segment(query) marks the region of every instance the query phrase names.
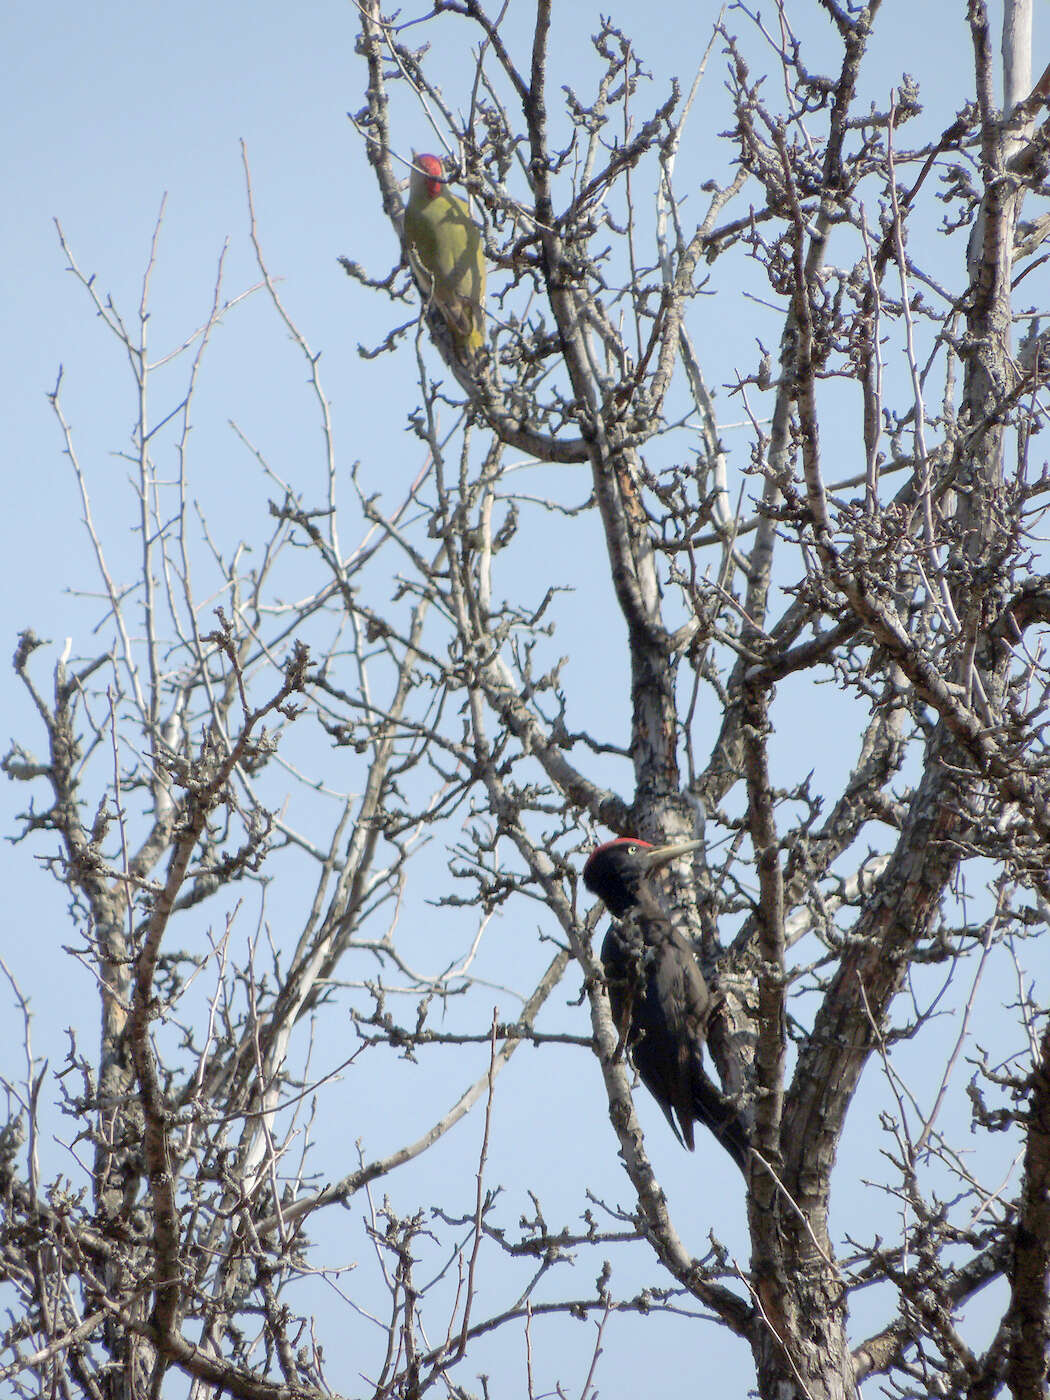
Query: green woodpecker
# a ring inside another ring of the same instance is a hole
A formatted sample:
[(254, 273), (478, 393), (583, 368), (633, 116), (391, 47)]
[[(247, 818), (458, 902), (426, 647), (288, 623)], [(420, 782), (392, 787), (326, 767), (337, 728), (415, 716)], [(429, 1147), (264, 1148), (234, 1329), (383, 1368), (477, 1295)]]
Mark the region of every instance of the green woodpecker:
[(470, 355), (483, 344), (485, 279), (486, 273), (481, 232), (464, 202), (447, 190), (441, 158), (431, 154), (414, 155), (409, 197), (405, 212), (404, 231), (409, 252), (429, 276), (432, 298), (449, 325), (458, 353)]

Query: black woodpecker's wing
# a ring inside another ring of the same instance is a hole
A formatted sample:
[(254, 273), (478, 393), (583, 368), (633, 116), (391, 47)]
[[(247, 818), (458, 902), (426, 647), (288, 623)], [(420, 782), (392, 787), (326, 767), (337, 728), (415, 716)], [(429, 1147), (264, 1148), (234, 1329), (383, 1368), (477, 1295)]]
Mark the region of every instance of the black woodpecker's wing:
[(644, 938), (636, 918), (629, 916), (611, 924), (603, 942), (601, 953), (613, 1018), (622, 1041), (627, 1043), (636, 1069), (644, 1085), (660, 1106), (677, 1139), (693, 1149), (691, 1122), (687, 1120), (687, 1132), (684, 1140), (672, 1110), (673, 1077), (669, 1072), (670, 1063), (676, 1057), (678, 1048), (662, 1025), (653, 989), (653, 951)]
[[(614, 923), (603, 942), (602, 953), (613, 1015), (622, 1038), (624, 1034), (641, 1081), (659, 1104), (677, 1138), (692, 1151), (694, 1146), (692, 1100), (692, 1060), (699, 1051), (692, 1034), (699, 1018), (693, 1013), (707, 993), (691, 953), (680, 937), (676, 945), (669, 922), (630, 914)], [(699, 984), (699, 990), (689, 983), (690, 970)]]
[(630, 926), (613, 923), (606, 934), (600, 951), (614, 1023), (623, 1039), (627, 1036), (629, 1019), (634, 1000), (633, 990), (641, 984), (642, 973), (640, 959), (643, 949), (639, 938), (629, 938)]
[(681, 1125), (683, 1139), (690, 1148), (693, 1144), (693, 1121), (708, 1127), (746, 1174), (750, 1146), (748, 1136), (732, 1104), (725, 1099), (703, 1068), (702, 1053), (710, 1020), (720, 1002), (720, 995), (711, 993), (687, 941), (668, 923), (663, 933), (657, 964), (655, 999), (665, 1026), (660, 1039), (669, 1048), (672, 1041), (679, 1051), (673, 1062), (673, 1082), (669, 1085), (671, 1102)]
[(692, 1150), (694, 1143), (693, 1079), (713, 1005), (712, 999), (690, 948), (669, 922), (646, 923), (647, 942), (651, 943), (652, 970), (647, 983), (645, 1013), (647, 1040), (656, 1059), (666, 1103), (673, 1109), (685, 1144)]
[(710, 1019), (720, 999), (710, 991), (688, 944), (666, 918), (630, 914), (611, 925), (600, 950), (614, 1019), (622, 1040), (626, 1039), (640, 1079), (660, 1106), (678, 1140), (690, 1150), (694, 1148), (693, 1122), (701, 1123), (711, 1131), (745, 1172), (749, 1150), (748, 1136), (734, 1109), (703, 1070), (702, 1049)]

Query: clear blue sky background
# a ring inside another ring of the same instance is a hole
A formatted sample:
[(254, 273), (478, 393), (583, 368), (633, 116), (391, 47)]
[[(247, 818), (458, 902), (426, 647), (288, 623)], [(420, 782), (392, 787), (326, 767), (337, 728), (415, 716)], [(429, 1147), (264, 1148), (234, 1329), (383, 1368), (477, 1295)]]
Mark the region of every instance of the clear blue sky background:
[[(91, 9), (14, 2), (0, 17), (0, 40), (8, 68), (0, 92), (3, 121), (4, 334), (0, 346), (7, 506), (1, 517), (7, 586), (0, 597), (0, 654), (9, 655), (22, 626), (86, 654), (98, 605), (70, 599), (68, 589), (95, 585), (76, 492), (46, 396), (65, 365), (64, 402), (92, 481), (102, 527), (123, 529), (126, 469), (113, 453), (127, 443), (133, 412), (121, 352), (65, 269), (53, 222), (58, 217), (80, 265), (133, 317), (161, 198), (167, 197), (152, 299), (151, 344), (168, 350), (207, 315), (219, 251), (230, 237), (226, 284), (229, 296), (255, 282), (238, 141), (246, 141), (264, 249), (287, 304), (321, 361), (343, 463), (364, 460), (378, 485), (417, 470), (417, 446), (402, 430), (415, 390), (391, 362), (363, 366), (355, 347), (381, 340), (398, 314), (348, 281), (335, 260), (345, 253), (382, 276), (398, 254), (347, 113), (362, 103), (363, 64), (355, 55), (356, 11), (343, 3), (162, 6), (121, 0)], [(258, 469), (225, 423), (235, 418), (304, 491), (321, 495), (315, 428), (303, 367), (260, 296), (218, 332), (197, 415), (210, 466), (196, 487), (212, 511), (266, 512)], [(71, 939), (60, 892), (33, 869), (26, 847), (4, 846), (6, 958), (34, 996), (40, 1052), (61, 1059), (61, 1031), (87, 990), (57, 946)], [(964, 0), (925, 0), (908, 8), (889, 5), (867, 78), (871, 99), (883, 104), (905, 70), (921, 80), (931, 133), (940, 132), (972, 85)], [(654, 1131), (651, 1141), (663, 1181), (684, 1209), (699, 1254), (709, 1223), (738, 1250), (746, 1250), (732, 1170), (709, 1150), (690, 1158)], [(621, 7), (614, 15), (634, 36), (661, 96), (672, 73), (688, 85), (718, 7), (707, 4)], [(615, 1199), (624, 1194), (595, 1079), (589, 1106), (569, 1096), (560, 1134), (567, 1157), (605, 1158), (595, 1177)], [(605, 1397), (632, 1396), (667, 1324), (622, 1322), (609, 1329), (600, 1387)], [(510, 1154), (539, 1114), (549, 1115), (550, 1082), (529, 1073), (525, 1050), (507, 1075), (504, 1150)], [(602, 5), (558, 5), (552, 92), (575, 76)], [(704, 176), (706, 137), (730, 124), (716, 54), (681, 169)], [(707, 1328), (694, 1338), (708, 1379), (727, 1366), (724, 1394), (741, 1393), (749, 1363), (721, 1334)], [(570, 1326), (552, 1334), (547, 1373), (581, 1385), (585, 1345)], [(467, 29), (450, 20), (432, 60), (450, 96), (465, 68)], [(35, 737), (29, 705), (7, 670), (1, 670), (3, 736)], [(826, 54), (833, 51), (811, 0), (794, 0), (788, 11)], [(0, 1059), (12, 1066), (20, 1028), (0, 985)], [(400, 148), (434, 145), (418, 116), (401, 111)], [(495, 1338), (494, 1374), (522, 1355), (520, 1335)], [(4, 833), (28, 794), (0, 785)], [(507, 25), (520, 40), (531, 19), (531, 7), (512, 0)], [(334, 1171), (348, 1168), (339, 1126), (327, 1126)], [(437, 1179), (461, 1169), (448, 1153), (425, 1168)], [(723, 357), (711, 373), (715, 383), (729, 380), (734, 366)], [(354, 1391), (355, 1364), (349, 1348), (343, 1389)], [(578, 1364), (559, 1369), (559, 1337)], [(440, 1066), (431, 1091), (441, 1096)]]

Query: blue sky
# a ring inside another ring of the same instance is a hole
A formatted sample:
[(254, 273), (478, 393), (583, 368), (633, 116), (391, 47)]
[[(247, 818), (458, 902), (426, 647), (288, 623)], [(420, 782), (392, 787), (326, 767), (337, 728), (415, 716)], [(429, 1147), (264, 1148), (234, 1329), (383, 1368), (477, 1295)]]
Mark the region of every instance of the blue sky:
[[(2, 86), (4, 315), (0, 376), (6, 389), (2, 438), (8, 493), (2, 528), (9, 585), (0, 602), (0, 655), (10, 655), (22, 626), (86, 654), (98, 604), (69, 597), (69, 588), (94, 586), (79, 504), (47, 397), (64, 365), (64, 402), (107, 530), (123, 530), (126, 471), (116, 455), (132, 426), (122, 352), (65, 268), (53, 220), (58, 217), (80, 267), (133, 316), (162, 197), (166, 202), (153, 285), (150, 342), (158, 350), (177, 344), (208, 312), (219, 254), (227, 238), (226, 292), (233, 295), (257, 280), (248, 231), (240, 142), (246, 143), (263, 246), (287, 304), (320, 359), (342, 461), (365, 461), (378, 487), (416, 469), (418, 445), (403, 432), (415, 385), (396, 381), (394, 364), (361, 365), (356, 344), (379, 342), (395, 318), (388, 305), (347, 280), (335, 261), (343, 253), (383, 276), (399, 255), (347, 113), (362, 103), (363, 66), (355, 53), (354, 6), (321, 0), (311, 6), (111, 3), (91, 11), (14, 1), (0, 19), (0, 39), (10, 67)], [(319, 469), (303, 441), (316, 444), (316, 424), (302, 360), (276, 326), (264, 297), (239, 308), (216, 334), (197, 422), (206, 471), (195, 487), (211, 511), (265, 519), (266, 494), (256, 465), (226, 424), (233, 418), (304, 491), (321, 492)], [(35, 995), (41, 1052), (57, 1056), (78, 982), (56, 945), (69, 939), (60, 892), (32, 869), (24, 847), (2, 847), (12, 944), (4, 955)], [(970, 66), (963, 1), (928, 0), (905, 17), (888, 15), (869, 70), (872, 99), (883, 103), (904, 69), (924, 82), (931, 132), (947, 126)], [(661, 94), (673, 71), (688, 83), (717, 6), (661, 7), (661, 27), (637, 25), (637, 41)], [(742, 1248), (741, 1218), (729, 1196), (731, 1169), (705, 1159), (697, 1193), (697, 1163), (653, 1133), (654, 1151), (669, 1189), (696, 1194), (696, 1249), (702, 1248), (709, 1202), (717, 1197), (718, 1225)], [(636, 1323), (610, 1330), (603, 1395), (631, 1395), (640, 1345)], [(507, 1074), (508, 1121), (522, 1130), (547, 1107), (525, 1049)], [(601, 7), (559, 6), (555, 65), (568, 81)], [(610, 1160), (602, 1178), (613, 1193), (622, 1191), (601, 1108), (595, 1101), (583, 1129), (566, 1134), (568, 1154), (590, 1154), (592, 1135)], [(6, 669), (0, 671), (6, 739), (33, 734), (30, 706)], [(725, 127), (720, 61), (714, 58), (696, 121), (700, 131)], [(451, 93), (467, 58), (451, 21), (432, 59)], [(703, 1331), (708, 1374), (736, 1353), (714, 1330)], [(429, 146), (411, 113), (399, 112), (401, 148)], [(16, 1044), (17, 1025), (0, 988), (0, 1044)], [(1, 786), (5, 832), (28, 794)], [(683, 171), (704, 172), (704, 141), (683, 149)], [(526, 31), (531, 8), (512, 2), (507, 23), (518, 37)], [(789, 8), (808, 27), (814, 6), (800, 0)], [(629, 28), (645, 10), (624, 5), (621, 20)], [(45, 999), (42, 979), (67, 995)]]

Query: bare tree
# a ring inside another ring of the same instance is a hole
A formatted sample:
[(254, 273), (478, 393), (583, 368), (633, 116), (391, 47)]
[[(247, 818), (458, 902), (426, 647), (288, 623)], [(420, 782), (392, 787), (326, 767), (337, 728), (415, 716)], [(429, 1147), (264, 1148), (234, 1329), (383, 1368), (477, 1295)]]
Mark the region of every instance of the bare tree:
[[(531, 42), (515, 50), (502, 11), (454, 0), (405, 30), (363, 0), (359, 43), (367, 89), (356, 123), (398, 238), (411, 141), (395, 138), (393, 112), (415, 103), (474, 201), (490, 264), (488, 344), (466, 364), (428, 295), (380, 349), (418, 367), (414, 467), (396, 502), (338, 460), (316, 354), (286, 313), (250, 216), (264, 294), (302, 352), (315, 392), (328, 494), (307, 501), (258, 454), (273, 484), (270, 537), (242, 542), (194, 516), (189, 479), (194, 396), (213, 328), (236, 308), (219, 275), (211, 313), (176, 352), (188, 367), (181, 397), (152, 419), (148, 294), (127, 318), (68, 260), (127, 356), (138, 411), (131, 449), (140, 555), (131, 585), (112, 567), (56, 384), (53, 401), (103, 581), (106, 646), (44, 668), (29, 630), (14, 655), (44, 738), (11, 747), (4, 771), (48, 795), (23, 826), (70, 894), (75, 946), (102, 1010), (98, 1045), (73, 1044), (57, 1077), (28, 1055), (0, 1143), (4, 1278), (13, 1299), (0, 1377), (18, 1395), (159, 1396), (174, 1369), (197, 1396), (488, 1394), (469, 1361), (485, 1335), (536, 1326), (545, 1314), (595, 1318), (582, 1395), (600, 1383), (602, 1331), (617, 1313), (669, 1314), (685, 1329), (728, 1328), (750, 1351), (761, 1397), (849, 1398), (867, 1381), (891, 1395), (1044, 1396), (1050, 1324), (1050, 1027), (1027, 945), (1045, 926), (1050, 838), (1044, 633), (1050, 610), (1039, 535), (1050, 479), (1032, 456), (1047, 410), (1046, 281), (1047, 191), (1049, 71), (1032, 83), (1030, 2), (1005, 0), (1001, 109), (989, 17), (980, 0), (965, 7), (974, 65), (952, 121), (931, 133), (907, 78), (874, 106), (859, 97), (880, 5), (815, 4), (839, 44), (835, 68), (812, 67), (782, 2), (770, 27), (743, 2), (728, 7), (689, 91), (653, 89), (633, 40), (607, 21), (594, 37), (595, 87), (557, 100), (547, 86), (552, 5), (540, 0)], [(606, 832), (702, 845), (670, 868), (660, 896), (718, 997), (707, 1044), (724, 1096), (751, 1144), (742, 1177), (752, 1256), (741, 1265), (713, 1241), (701, 1258), (651, 1166), (592, 934), (603, 916), (576, 884), (582, 856)], [(609, 1114), (631, 1198), (625, 1208), (582, 1197), (574, 1221), (548, 1225), (535, 1182), (532, 1218), (505, 1212), (488, 1168), (489, 1119), (499, 1072), (524, 1041), (608, 1095)], [(316, 1115), (347, 1114), (311, 1058), (323, 1028), (349, 1013), (357, 1029), (348, 1055), (378, 1077), (394, 1057), (482, 1053), (418, 1136), (318, 1180), (309, 1151)], [(596, 520), (606, 555), (584, 606), (621, 619), (631, 734), (566, 685), (555, 631), (572, 607), (544, 538), (555, 522), (582, 542)], [(355, 1197), (379, 1268), (374, 1296), (345, 1302), (372, 1315), (373, 1351), (331, 1375), (321, 1324), (296, 1291), (318, 1271), (315, 1235)], [(869, 1173), (896, 1208), (897, 1237), (829, 1221), (837, 1153), (865, 1071), (885, 1088)], [(429, 1151), (476, 1105), (482, 1138), (460, 1148), (472, 1204), (401, 1210), (369, 1189)], [(785, 681), (809, 687), (811, 746), (834, 724), (855, 735), (853, 758), (834, 791), (783, 777), (775, 729)], [(698, 218), (675, 182), (699, 85), (715, 69), (728, 76), (727, 155)], [(711, 387), (726, 376), (701, 292), (752, 300), (764, 335), (726, 399), (745, 424), (730, 447)], [(424, 968), (401, 908), (435, 880), (427, 844), (450, 855), (435, 901), (465, 932), (462, 958)], [(419, 43), (426, 26), (467, 26), (478, 44), (470, 94), (449, 100)], [(245, 893), (295, 881), (296, 937), (239, 939)], [(541, 934), (495, 995), (476, 967), (486, 930), (504, 918)], [(47, 1092), (74, 1121), (80, 1176), (42, 1177), (38, 1121)], [(969, 1334), (965, 1306), (993, 1280), (1005, 1285), (998, 1324), (986, 1345)], [(415, 290), (406, 260), (376, 281), (348, 258), (345, 271), (401, 305)], [(642, 1243), (649, 1272), (638, 1291), (617, 1290), (611, 1261)], [(851, 1328), (851, 1301), (877, 1289), (884, 1321), (870, 1336)], [(990, 963), (1017, 970), (1013, 1005), (985, 993)], [(1006, 1055), (985, 1055), (977, 1019), (994, 1017)], [(942, 1055), (932, 1095), (914, 1087), (914, 1065)], [(951, 1096), (970, 1103), (966, 1132), (945, 1126)], [(939, 1015), (956, 1006), (946, 1049)]]

